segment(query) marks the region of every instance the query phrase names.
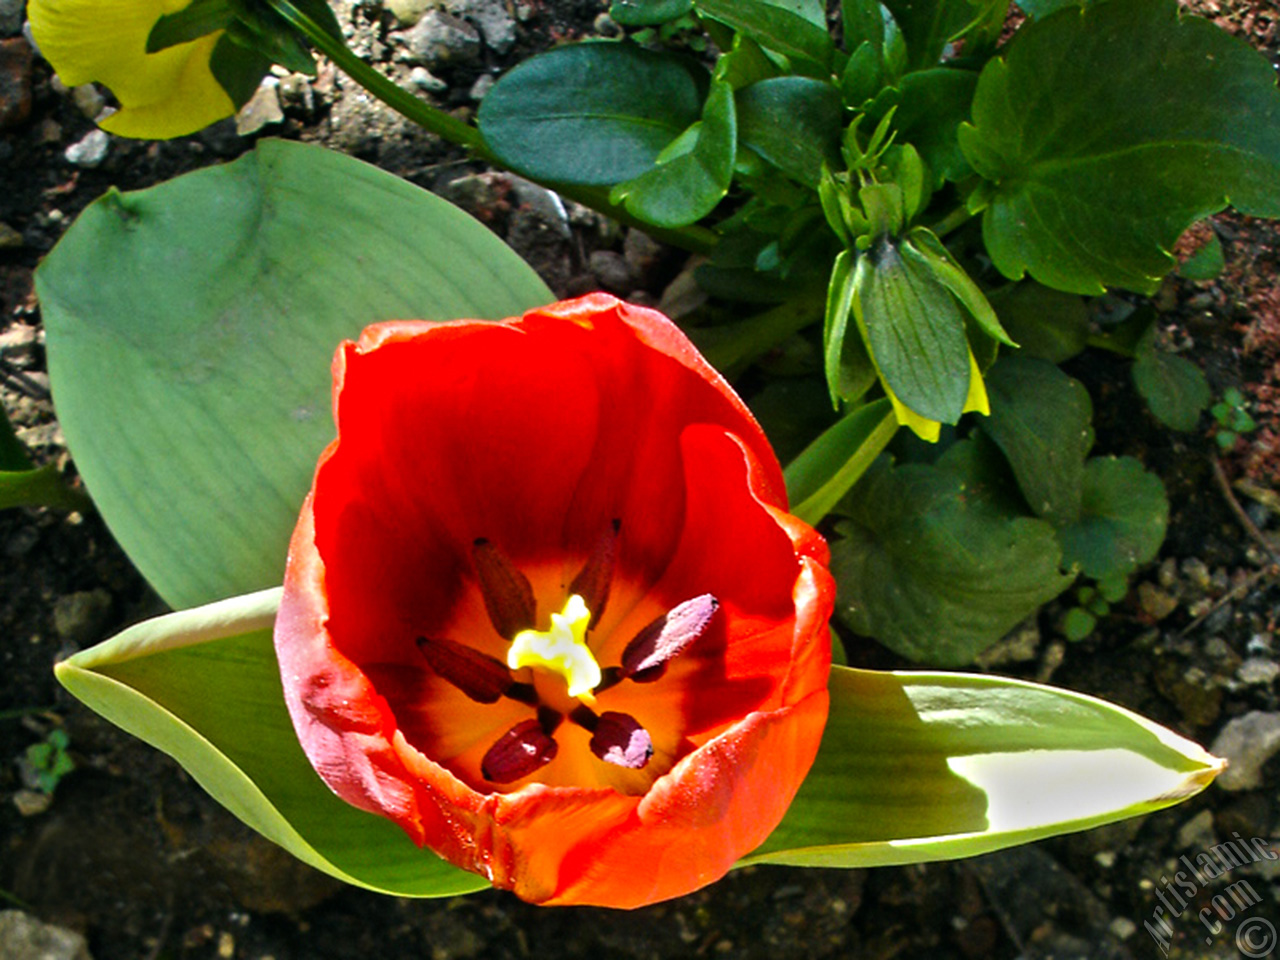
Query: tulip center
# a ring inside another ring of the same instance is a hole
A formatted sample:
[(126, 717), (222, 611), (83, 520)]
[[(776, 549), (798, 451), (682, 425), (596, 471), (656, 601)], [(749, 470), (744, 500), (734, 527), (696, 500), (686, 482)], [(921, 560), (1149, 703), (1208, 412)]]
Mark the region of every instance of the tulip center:
[(602, 671), (586, 641), (586, 634), (591, 622), (592, 615), (581, 595), (573, 594), (567, 600), (561, 613), (552, 613), (550, 629), (543, 631), (527, 629), (516, 634), (508, 650), (506, 660), (509, 669), (535, 668), (535, 682), (539, 670), (554, 674), (563, 679), (569, 696), (592, 702), (591, 694), (602, 681)]

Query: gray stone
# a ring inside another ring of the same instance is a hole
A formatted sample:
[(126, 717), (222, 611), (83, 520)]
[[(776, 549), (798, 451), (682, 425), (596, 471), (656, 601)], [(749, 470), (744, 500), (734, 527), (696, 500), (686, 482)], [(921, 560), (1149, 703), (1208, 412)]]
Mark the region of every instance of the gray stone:
[(620, 296), (626, 294), (634, 284), (632, 273), (623, 255), (613, 251), (599, 250), (591, 253), (588, 262), (589, 268), (602, 288)]
[(81, 934), (65, 928), (45, 923), (20, 910), (7, 910), (0, 913), (0, 955), (7, 960), (91, 960), (86, 940)]
[(1218, 735), (1210, 749), (1211, 753), (1228, 761), (1228, 767), (1217, 779), (1217, 785), (1229, 791), (1254, 789), (1262, 785), (1261, 768), (1280, 748), (1280, 713), (1274, 712), (1253, 711), (1229, 722)]
[(96, 129), (91, 131), (80, 140), (66, 148), (64, 154), (66, 159), (71, 163), (81, 167), (90, 168), (98, 166), (106, 156), (110, 141), (109, 135), (100, 129)]
[(448, 88), (448, 83), (430, 73), (425, 67), (415, 65), (410, 72), (410, 81), (418, 88), (434, 93), (444, 93)]
[(474, 101), (481, 101), (495, 83), (497, 79), (491, 74), (482, 74), (475, 81), (469, 91), (469, 97)]
[(416, 24), (428, 10), (438, 6), (438, 0), (384, 0), (384, 7), (393, 14), (400, 25), (404, 27), (410, 27)]
[(94, 83), (85, 83), (74, 88), (71, 92), (73, 100), (81, 114), (90, 120), (98, 117), (106, 104), (106, 99)]
[(1266, 685), (1272, 683), (1280, 674), (1280, 664), (1265, 658), (1254, 657), (1246, 660), (1240, 665), (1237, 671), (1237, 678), (1246, 685)]
[(1176, 848), (1180, 850), (1203, 849), (1213, 846), (1216, 842), (1213, 810), (1206, 809), (1199, 812), (1179, 827), (1176, 836)]
[(280, 82), (275, 76), (267, 75), (253, 95), (241, 108), (234, 119), (237, 135), (246, 136), (257, 132), (266, 126), (281, 123), (284, 119), (279, 90)]
[(93, 590), (74, 593), (59, 597), (54, 603), (53, 616), (55, 630), (60, 638), (67, 643), (79, 646), (96, 639), (110, 610), (112, 600), (110, 594), (101, 588)]
[(470, 23), (451, 14), (437, 10), (428, 10), (413, 28), (392, 34), (391, 39), (404, 47), (402, 58), (407, 63), (430, 67), (449, 64), (474, 62), (478, 59), (481, 49), (480, 34)]
[(516, 22), (509, 12), (506, 0), (448, 0), (448, 11), (457, 16), (462, 17), (476, 25), (487, 46), (499, 54), (504, 54), (510, 50), (516, 41)]

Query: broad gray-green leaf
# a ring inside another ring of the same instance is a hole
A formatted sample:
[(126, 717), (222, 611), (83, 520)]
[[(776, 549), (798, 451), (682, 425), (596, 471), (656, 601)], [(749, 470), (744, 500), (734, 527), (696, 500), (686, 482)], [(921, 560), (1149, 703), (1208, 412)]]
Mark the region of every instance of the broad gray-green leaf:
[(724, 196), (732, 179), (736, 146), (736, 112), (732, 88), (723, 81), (713, 80), (701, 119), (659, 156), (654, 167), (636, 179), (617, 185), (609, 196), (612, 203), (624, 203), (628, 212), (647, 223), (669, 228), (688, 225), (708, 214)]
[(817, 759), (781, 825), (744, 863), (779, 863), (799, 866), (866, 867), (965, 857), (1159, 810), (1199, 793), (1225, 765), (1190, 741), (1127, 710), (1084, 695), (1007, 678), (922, 672), (885, 673), (834, 667), (830, 678), (831, 712)]
[(880, 374), (888, 386), (905, 406), (928, 420), (954, 424), (961, 416), (969, 390), (970, 366), (964, 316), (955, 299), (935, 275), (927, 260), (909, 244), (886, 236), (857, 260), (854, 313)]
[(89, 206), (37, 272), (55, 404), (78, 469), (112, 533), (163, 598), (178, 608), (280, 583), (287, 544), (320, 451), (332, 437), (330, 364), (337, 345), (369, 323), (389, 319), (503, 318), (553, 298), (531, 269), (482, 225), (424, 190), (349, 157), (298, 142), (266, 141), (234, 163), (199, 171), (138, 193), (108, 195)]
[(982, 207), (985, 244), (997, 267), (1011, 279), (1028, 273), (1049, 286), (1094, 295), (1113, 285), (1150, 293), (1175, 263), (1169, 251), (1186, 226), (1229, 205), (1254, 216), (1280, 217), (1280, 98), (1275, 71), (1261, 54), (1204, 20), (1179, 17), (1174, 0), (1111, 0), (1063, 10), (1020, 29), (1004, 57), (991, 60), (983, 70), (973, 104), (973, 124), (960, 127), (960, 145), (973, 168), (991, 183), (971, 204)]
[(824, 162), (834, 165), (839, 162), (839, 145), (842, 128), (842, 108), (840, 94), (831, 84), (805, 77), (793, 77), (767, 79), (740, 90), (737, 95), (739, 141), (750, 147), (785, 173), (808, 186), (817, 188)]
[(1029, 280), (1016, 284), (1011, 284), (988, 294), (989, 301), (1007, 332), (1019, 344), (1020, 354), (1039, 358), (1054, 363), (1061, 363), (1079, 354), (1087, 346), (1089, 331), (1089, 313), (1085, 302), (1079, 295), (1064, 293)]
[(1034, 513), (1058, 527), (1079, 519), (1084, 485), (1085, 458), (1093, 443), (1092, 402), (1084, 386), (1045, 360), (1006, 354), (985, 375), (992, 413), (981, 426), (1006, 456), (1023, 495)]
[(823, 68), (830, 67), (835, 48), (827, 29), (824, 4), (818, 0), (694, 0), (699, 13), (725, 24), (770, 49), (789, 57), (807, 60)]
[(1154, 559), (1163, 541), (1167, 525), (1169, 508), (1167, 496), (1159, 478), (1142, 467), (1141, 463), (1130, 457), (1097, 457), (1086, 462), (1082, 515), (1079, 521), (1059, 531), (1065, 568), (1078, 566), (1083, 574), (1097, 580), (1129, 576), (1141, 565)]
[(485, 96), (477, 115), (477, 124), (487, 143), (502, 162), (523, 175), (542, 182), (610, 186), (639, 177), (650, 169), (663, 149), (700, 118), (708, 81), (706, 71), (689, 58), (650, 51), (630, 43), (590, 42), (562, 46), (526, 60), (500, 78)]
[(149, 620), (56, 665), (57, 679), (76, 697), (114, 723), (175, 758), (203, 788), (240, 819), (305, 862), (348, 883), (399, 896), (448, 896), (483, 888), (486, 882), (419, 848), (392, 821), (358, 810), (338, 798), (318, 777), (302, 751), (285, 706), (271, 632), (280, 591), (276, 588)]
[(1175, 430), (1190, 432), (1197, 428), (1201, 414), (1210, 404), (1211, 390), (1204, 373), (1185, 358), (1156, 349), (1152, 330), (1139, 344), (1132, 372), (1135, 385), (1155, 417), (1163, 424)]
[(1020, 515), (972, 440), (954, 445), (936, 465), (915, 464), (873, 468), (838, 508), (849, 517), (835, 526), (839, 538), (832, 543), (832, 570), (838, 584), (837, 617), (852, 630), (875, 638), (899, 654), (913, 660), (942, 665), (964, 665), (1041, 605), (1067, 588), (1074, 578), (1059, 571), (1061, 551), (1050, 523)]

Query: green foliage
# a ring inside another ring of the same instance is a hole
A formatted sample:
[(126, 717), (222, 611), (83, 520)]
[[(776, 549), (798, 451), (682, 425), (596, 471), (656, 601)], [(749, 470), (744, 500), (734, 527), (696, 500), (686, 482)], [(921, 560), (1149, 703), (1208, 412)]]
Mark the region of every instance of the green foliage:
[(1224, 391), (1222, 400), (1212, 406), (1210, 411), (1218, 427), (1215, 436), (1215, 441), (1221, 449), (1228, 450), (1234, 447), (1240, 435), (1252, 432), (1257, 428), (1257, 422), (1248, 411), (1248, 405), (1242, 393), (1233, 387)]
[(1175, 263), (1168, 251), (1188, 225), (1230, 204), (1253, 216), (1280, 216), (1280, 97), (1274, 70), (1246, 44), (1200, 19), (1179, 17), (1174, 0), (1115, 0), (1059, 11), (1020, 30), (1005, 54), (985, 64), (973, 102), (973, 123), (960, 126), (959, 143), (972, 166), (988, 183), (970, 198), (970, 210), (982, 211), (985, 245), (1000, 272), (1016, 280), (1029, 271), (1039, 281), (1064, 290), (1100, 295), (1108, 285), (1151, 293)]
[[(53, 391), (61, 422), (79, 470), (98, 508), (136, 565), (167, 602), (179, 608), (280, 583), (289, 536), (320, 452), (332, 436), (330, 362), (337, 344), (374, 321), (400, 317), (506, 317), (552, 298), (534, 272), (486, 228), (428, 192), (341, 154), (286, 141), (265, 141), (241, 159), (132, 194), (110, 193), (88, 208), (37, 271)], [(405, 249), (415, 250), (411, 267), (404, 266)]]
[(1194, 431), (1199, 423), (1200, 415), (1209, 404), (1211, 391), (1204, 374), (1185, 358), (1159, 350), (1155, 345), (1154, 326), (1138, 343), (1132, 372), (1135, 386), (1146, 401), (1152, 414), (1167, 427), (1184, 432)]
[(69, 741), (67, 733), (62, 728), (54, 728), (42, 742), (30, 745), (25, 752), (25, 760), (34, 775), (39, 789), (44, 793), (52, 795), (63, 777), (75, 770), (75, 764), (68, 753)]

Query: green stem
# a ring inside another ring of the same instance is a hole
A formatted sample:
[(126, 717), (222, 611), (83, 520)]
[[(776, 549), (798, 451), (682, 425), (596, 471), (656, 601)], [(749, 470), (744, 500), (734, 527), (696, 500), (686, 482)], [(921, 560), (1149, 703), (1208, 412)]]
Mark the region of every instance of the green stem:
[[(411, 121), (450, 142), (468, 149), (478, 159), (498, 169), (508, 169), (490, 150), (478, 129), (427, 103), (403, 89), (355, 55), (340, 38), (336, 37), (288, 0), (269, 0), (275, 11), (309, 40), (311, 44), (370, 93)], [(694, 253), (709, 253), (719, 238), (713, 231), (695, 225), (681, 228), (660, 228), (634, 217), (620, 205), (609, 202), (607, 189), (558, 184), (541, 184), (562, 196), (602, 213), (623, 224), (637, 227), (658, 240)]]
[(793, 514), (811, 525), (819, 523), (862, 476), (897, 432), (898, 424), (889, 400), (882, 399), (855, 409), (825, 431), (786, 467), (785, 473)]
[(941, 238), (968, 222), (974, 215), (963, 205), (953, 210), (948, 214), (929, 228), (935, 235)]
[(453, 116), (430, 105), (402, 88), (364, 62), (349, 49), (343, 40), (333, 35), (288, 0), (269, 0), (276, 12), (306, 37), (312, 45), (369, 92), (413, 122), (455, 144), (465, 147), (487, 162), (495, 162), (478, 130)]
[(751, 361), (784, 342), (788, 338), (813, 323), (822, 320), (826, 292), (821, 295), (799, 296), (738, 323), (690, 330), (690, 336), (712, 365), (731, 378)]
[(47, 465), (38, 469), (15, 471), (0, 471), (0, 509), (19, 506), (42, 506), (61, 510), (87, 512), (92, 508), (92, 501), (84, 492), (68, 487), (55, 466)]

